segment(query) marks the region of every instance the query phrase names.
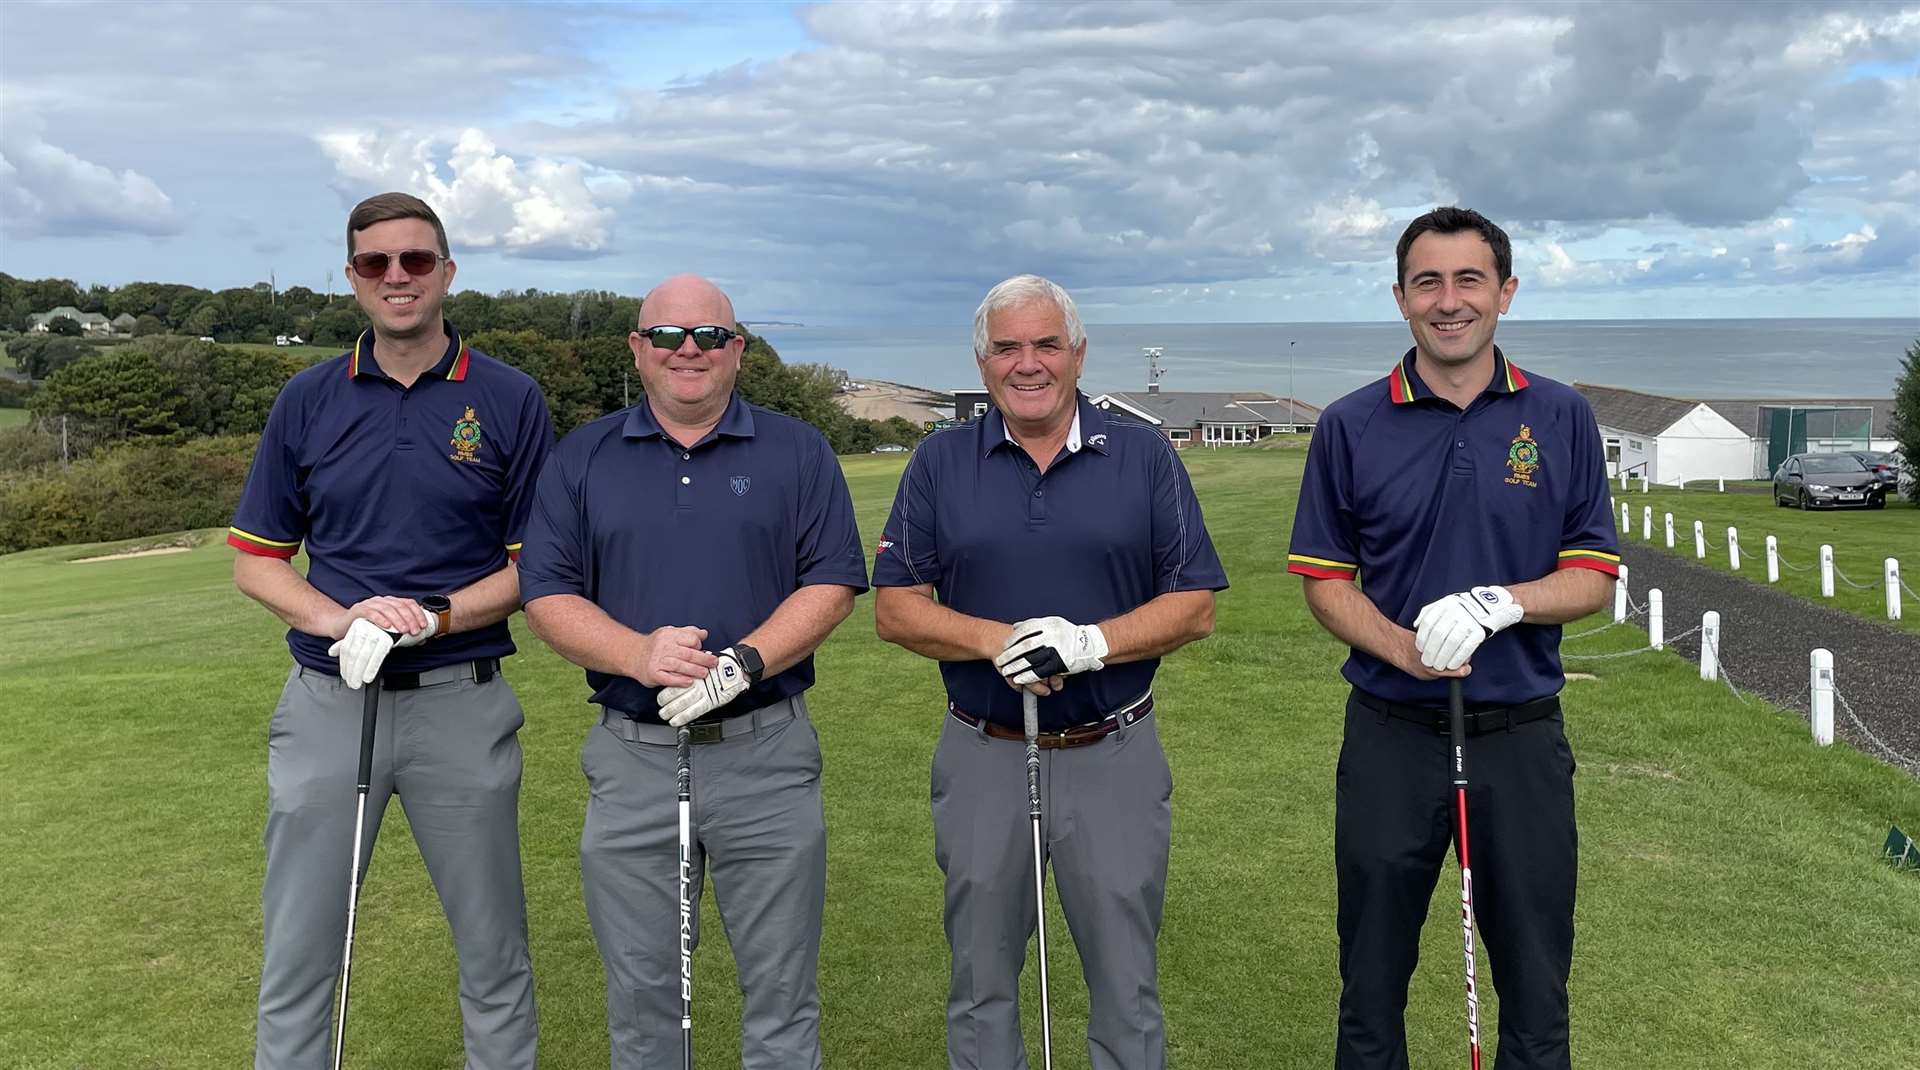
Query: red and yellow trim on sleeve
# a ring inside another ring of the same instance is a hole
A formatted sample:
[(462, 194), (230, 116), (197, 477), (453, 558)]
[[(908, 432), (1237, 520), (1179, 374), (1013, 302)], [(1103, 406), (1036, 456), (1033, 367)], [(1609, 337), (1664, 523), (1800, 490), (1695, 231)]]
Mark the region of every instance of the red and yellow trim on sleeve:
[(463, 381), (467, 376), (470, 360), (470, 354), (466, 346), (463, 344), (446, 378), (450, 381)]
[(511, 544), (506, 544), (505, 549), (510, 561), (517, 561), (522, 551), (523, 543), (513, 543)]
[(1388, 383), (1390, 400), (1395, 404), (1411, 403), (1414, 399), (1413, 391), (1405, 373), (1404, 363), (1397, 363), (1389, 374)]
[(300, 544), (298, 540), (290, 542), (270, 539), (250, 533), (236, 527), (230, 527), (227, 542), (238, 550), (254, 555), (286, 559), (294, 557), (299, 552)]
[(1566, 549), (1559, 552), (1556, 569), (1579, 568), (1591, 569), (1608, 575), (1617, 577), (1619, 573), (1620, 559), (1618, 555), (1591, 549)]
[(1318, 579), (1354, 579), (1358, 571), (1358, 564), (1335, 561), (1306, 555), (1289, 553), (1287, 572)]

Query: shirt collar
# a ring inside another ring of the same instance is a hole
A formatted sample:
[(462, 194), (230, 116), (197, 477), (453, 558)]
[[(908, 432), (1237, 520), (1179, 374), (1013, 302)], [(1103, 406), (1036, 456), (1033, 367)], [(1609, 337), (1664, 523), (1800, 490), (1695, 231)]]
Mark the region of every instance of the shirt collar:
[[(753, 438), (755, 433), (751, 409), (736, 391), (714, 429), (698, 445), (718, 436)], [(650, 405), (643, 396), (642, 401), (631, 406), (623, 426), (623, 436), (627, 438), (667, 437), (655, 418)]]
[[(1394, 404), (1407, 404), (1417, 400), (1436, 396), (1421, 380), (1415, 370), (1415, 356), (1418, 349), (1410, 348), (1390, 372), (1388, 378), (1389, 397)], [(1529, 385), (1529, 380), (1520, 368), (1510, 363), (1499, 348), (1494, 346), (1495, 369), (1492, 379), (1484, 392), (1502, 394), (1515, 393)]]
[[(467, 376), (470, 366), (470, 354), (456, 328), (448, 321), (443, 319), (443, 330), (448, 340), (448, 345), (440, 360), (426, 372), (450, 381), (463, 381)], [(390, 378), (378, 364), (374, 352), (374, 337), (372, 329), (368, 328), (358, 338), (348, 364), (349, 377), (354, 378), (364, 374)]]
[[(1066, 445), (1067, 454), (1079, 453), (1084, 447), (1104, 455), (1108, 452), (1106, 414), (1092, 404), (1086, 393), (1076, 391), (1076, 406)], [(999, 410), (990, 408), (985, 420), (983, 457), (999, 446), (1007, 444), (1018, 445)]]

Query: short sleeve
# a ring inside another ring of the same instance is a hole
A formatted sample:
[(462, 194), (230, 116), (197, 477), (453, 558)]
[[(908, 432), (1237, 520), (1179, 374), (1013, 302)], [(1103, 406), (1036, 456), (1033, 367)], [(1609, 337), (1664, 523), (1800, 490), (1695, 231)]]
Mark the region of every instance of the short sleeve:
[(542, 391), (535, 385), (528, 388), (519, 413), (514, 456), (510, 459), (506, 476), (504, 508), (506, 550), (509, 557), (517, 560), (523, 550), (537, 488), (537, 481), (554, 443), (554, 435), (549, 411)]
[(1310, 444), (1289, 547), (1287, 571), (1315, 579), (1355, 579), (1360, 568), (1352, 520), (1352, 465), (1341, 420), (1332, 411), (1323, 413)]
[(1607, 479), (1603, 442), (1590, 407), (1583, 398), (1578, 398), (1574, 410), (1571, 459), (1576, 482), (1564, 518), (1557, 568), (1587, 568), (1612, 576), (1619, 575), (1620, 555), (1611, 496)]
[(290, 384), (276, 399), (254, 455), (226, 541), (243, 553), (286, 559), (296, 556), (309, 529), (297, 462), (292, 443), (299, 442), (297, 387)]
[(578, 499), (585, 472), (576, 477), (568, 471), (563, 450), (550, 453), (535, 482), (518, 563), (522, 604), (550, 594), (569, 594), (592, 598), (586, 576), (590, 550)]
[(1187, 471), (1171, 447), (1155, 432), (1158, 448), (1154, 469), (1152, 532), (1156, 593), (1226, 589), (1227, 576), (1204, 524), (1202, 511)]
[(925, 443), (914, 453), (904, 473), (875, 552), (872, 581), (875, 586), (913, 586), (938, 584), (942, 578), (936, 535), (934, 461), (931, 450)]
[(802, 586), (826, 584), (847, 586), (862, 592), (868, 588), (863, 550), (849, 492), (839, 461), (822, 435), (813, 432), (813, 458), (803, 481), (796, 551), (796, 582)]

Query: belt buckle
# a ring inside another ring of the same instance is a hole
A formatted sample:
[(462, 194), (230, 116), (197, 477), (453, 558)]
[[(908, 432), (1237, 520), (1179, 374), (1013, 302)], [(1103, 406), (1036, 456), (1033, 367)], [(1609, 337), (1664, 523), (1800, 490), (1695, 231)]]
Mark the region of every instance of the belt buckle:
[(699, 722), (686, 726), (689, 733), (689, 742), (695, 744), (703, 744), (723, 741), (724, 736), (723, 722), (717, 721)]

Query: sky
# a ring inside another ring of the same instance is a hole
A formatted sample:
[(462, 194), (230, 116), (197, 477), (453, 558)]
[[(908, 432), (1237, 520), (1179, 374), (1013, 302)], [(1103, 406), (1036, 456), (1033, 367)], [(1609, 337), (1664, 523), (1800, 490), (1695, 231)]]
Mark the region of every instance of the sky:
[(964, 323), (989, 285), (1031, 271), (1066, 285), (1091, 323), (1392, 321), (1393, 242), (1410, 219), (1440, 203), (1479, 208), (1515, 238), (1516, 316), (1541, 318), (1920, 316), (1920, 3), (1202, 3), (452, 4), (402, 3), (8, 3), (0, 6), (0, 272), (92, 284), (152, 280), (221, 288), (265, 281), (343, 292), (344, 217), (361, 197), (396, 188), (426, 197), (448, 224), (460, 289), (644, 292), (669, 273), (698, 271), (728, 288), (742, 319), (846, 326)]

